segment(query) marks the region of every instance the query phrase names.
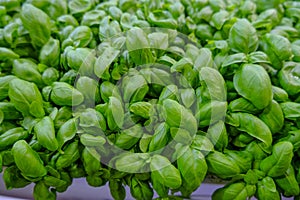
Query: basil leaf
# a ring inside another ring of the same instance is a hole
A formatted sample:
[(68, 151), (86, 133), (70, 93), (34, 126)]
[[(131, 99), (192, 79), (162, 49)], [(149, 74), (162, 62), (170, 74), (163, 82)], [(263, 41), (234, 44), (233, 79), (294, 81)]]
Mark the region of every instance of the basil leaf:
[(168, 187), (172, 189), (176, 189), (180, 187), (182, 183), (182, 179), (181, 178), (180, 173), (170, 162), (167, 158), (159, 155), (154, 155), (151, 159), (150, 166), (151, 172), (151, 176), (157, 177), (158, 181), (164, 186)]
[(136, 125), (129, 128), (121, 131), (121, 132), (116, 134), (115, 145), (120, 148), (123, 149), (128, 149), (132, 148), (135, 144), (137, 144), (140, 139), (142, 138), (143, 132), (142, 128), (140, 124), (136, 124)]
[(120, 129), (123, 127), (124, 121), (124, 110), (122, 102), (118, 99), (114, 97), (110, 97), (109, 100), (108, 108), (108, 112), (106, 113), (107, 117), (107, 119), (108, 127), (113, 130), (116, 129)]
[(40, 118), (38, 117), (43, 117), (45, 114), (43, 107), (43, 103), (41, 94), (35, 84), (19, 79), (12, 79), (14, 80), (10, 81), (8, 94), (11, 101), (14, 105), (16, 109), (20, 111), (24, 116), (32, 115), (35, 117)]
[(288, 101), (288, 93), (283, 89), (279, 87), (273, 86), (272, 85), (273, 96), (274, 100), (278, 102), (284, 102)]
[(163, 109), (164, 107), (163, 114), (167, 124), (170, 126), (179, 127), (188, 130), (192, 135), (196, 133), (197, 129), (197, 122), (195, 118), (190, 111), (185, 108), (177, 102), (173, 100), (169, 99), (165, 99), (163, 103)]
[(283, 142), (279, 142), (277, 143), (273, 146), (272, 155), (271, 155), (263, 160), (260, 164), (260, 166), (261, 170), (268, 174), (268, 176), (273, 177), (278, 177), (284, 174), (288, 168), (291, 162), (293, 155), (293, 146), (290, 142), (284, 141)]
[(247, 19), (240, 19), (234, 24), (230, 30), (229, 35), (229, 45), (232, 49), (233, 51), (238, 52), (247, 53), (245, 54), (252, 52), (256, 50), (258, 46), (258, 37), (255, 29)]
[(300, 103), (290, 102), (283, 102), (285, 103), (281, 103), (280, 106), (283, 112), (284, 116), (284, 118), (292, 120), (298, 120), (296, 119), (300, 117)]
[(216, 70), (212, 68), (206, 67), (202, 67), (199, 73), (200, 81), (200, 82), (207, 91), (211, 100), (221, 101), (225, 101), (227, 97), (226, 94), (227, 94), (225, 82), (223, 78), (220, 73)]
[(169, 127), (166, 123), (162, 123), (158, 125), (158, 126), (155, 130), (154, 134), (150, 142), (149, 146), (149, 150), (150, 152), (159, 150), (164, 148), (167, 144), (169, 140)]
[(244, 98), (239, 98), (230, 102), (228, 110), (230, 110), (232, 112), (244, 112), (252, 114), (257, 114), (261, 111), (259, 109), (255, 107), (252, 103)]
[(226, 56), (226, 57), (223, 62), (222, 65), (222, 67), (226, 67), (234, 64), (241, 63), (245, 63), (247, 60), (247, 55), (246, 57), (245, 53), (237, 53), (235, 54), (234, 54)]
[(43, 162), (39, 156), (38, 153), (33, 150), (32, 149), (25, 140), (18, 140), (13, 146), (12, 151), (16, 165), (19, 168), (23, 175), (33, 178), (41, 178), (47, 174), (47, 170), (45, 168), (43, 164)]
[(254, 194), (256, 189), (255, 185), (246, 185), (245, 183), (241, 182), (238, 182), (234, 183), (228, 184), (223, 188), (217, 189), (213, 194), (212, 198), (213, 200), (218, 199), (225, 200), (233, 198), (239, 200), (246, 199)]
[(284, 192), (284, 196), (295, 196), (299, 195), (299, 184), (298, 184), (295, 176), (295, 172), (293, 167), (294, 166), (290, 165), (286, 172), (285, 172), (283, 177), (274, 179), (276, 183)]
[(283, 64), (283, 61), (289, 60), (291, 58), (292, 54), (291, 45), (288, 39), (282, 36), (275, 34), (266, 34), (263, 38), (262, 42), (262, 46), (263, 50), (268, 56), (271, 62), (273, 67), (276, 69), (281, 69)]
[(262, 143), (258, 143), (264, 151), (269, 152), (271, 147), (272, 147), (272, 135), (270, 130), (266, 124), (261, 120), (257, 117), (251, 114), (245, 113), (232, 113), (226, 123), (236, 127), (239, 131), (242, 131), (248, 134), (257, 139)]
[(266, 126), (267, 124), (273, 134), (279, 132), (282, 128), (284, 124), (284, 117), (283, 112), (280, 106), (277, 102), (273, 100), (271, 104), (259, 115), (260, 119), (265, 122)]
[(205, 177), (205, 176), (207, 169), (207, 165), (204, 158), (203, 154), (199, 151), (188, 148), (185, 152), (181, 152), (181, 156), (178, 158), (177, 162), (178, 168), (181, 174), (182, 180), (182, 185), (180, 189), (182, 193), (184, 196), (188, 196), (200, 186)]
[(111, 179), (109, 182), (110, 194), (111, 192), (112, 197), (116, 200), (124, 200), (126, 196), (126, 192), (124, 186), (123, 186), (121, 181), (117, 179)]
[(51, 118), (47, 116), (46, 116), (34, 126), (34, 131), (36, 135), (38, 142), (44, 147), (51, 151), (54, 151), (58, 149), (58, 142), (56, 139), (54, 124)]
[(130, 153), (125, 153), (118, 156), (115, 161), (115, 165), (116, 169), (122, 172), (133, 173), (139, 173), (149, 168), (149, 166), (147, 162), (150, 158), (150, 155), (141, 153), (134, 153), (136, 154)]
[(234, 162), (227, 156), (222, 153), (218, 152), (214, 151), (216, 152), (211, 152), (211, 153), (207, 155), (206, 160), (208, 167), (208, 172), (214, 174), (223, 179), (234, 177), (240, 173), (240, 169), (236, 163)]
[(108, 70), (110, 66), (117, 57), (119, 55), (120, 51), (114, 48), (109, 46), (110, 47), (105, 48), (105, 49), (97, 59), (95, 65), (94, 69), (94, 73), (100, 78), (102, 78), (103, 74)]
[(137, 199), (152, 199), (154, 194), (153, 195), (153, 190), (147, 182), (145, 181), (138, 180), (137, 178), (132, 178), (131, 181), (130, 187), (130, 191), (133, 197)]
[(272, 178), (268, 177), (266, 177), (261, 180), (261, 181), (258, 182), (257, 186), (257, 197), (263, 199), (272, 199), (277, 200), (281, 199), (280, 196), (279, 192), (277, 191), (275, 183)]
[(138, 28), (133, 28), (127, 32), (126, 42), (126, 46), (129, 52), (130, 56), (137, 65), (145, 64), (154, 62), (154, 57), (150, 49), (150, 43), (147, 36), (142, 29)]
[(259, 109), (262, 109), (266, 107), (270, 104), (273, 97), (272, 92), (272, 88), (270, 79), (267, 73), (264, 68), (258, 65), (249, 64), (245, 64), (235, 73), (234, 78), (234, 86), (238, 93), (242, 96), (247, 99)]
[(46, 65), (50, 67), (57, 67), (59, 63), (60, 59), (60, 41), (51, 37), (44, 45), (41, 49), (39, 56), (39, 60), (41, 63)]
[(15, 59), (13, 63), (13, 71), (14, 75), (21, 79), (31, 82), (33, 82), (37, 84), (38, 85), (42, 85), (42, 77), (39, 71), (38, 72), (38, 67), (35, 63), (28, 59)]
[(295, 95), (299, 94), (300, 88), (300, 66), (298, 63), (292, 62), (286, 62), (283, 67), (280, 71), (278, 75), (280, 84), (285, 91), (290, 95)]
[(224, 150), (227, 146), (229, 141), (228, 140), (228, 136), (227, 131), (225, 125), (226, 124), (222, 121), (218, 121), (218, 122), (209, 127), (207, 131), (207, 136), (210, 140), (212, 144), (214, 144), (215, 149), (219, 151), (220, 151)]
[(16, 127), (18, 128), (12, 128), (6, 131), (0, 135), (0, 149), (3, 150), (7, 149), (13, 145), (13, 144), (19, 140), (26, 139), (27, 139), (29, 135), (28, 131), (27, 131), (20, 127)]
[(75, 106), (81, 104), (84, 100), (84, 96), (76, 89), (70, 85), (66, 83), (62, 82), (54, 82), (52, 85), (52, 90), (50, 98), (55, 104), (63, 106)]
[(6, 188), (6, 189), (10, 190), (14, 188), (22, 188), (30, 184), (30, 181), (26, 180), (22, 175), (20, 170), (14, 165), (13, 165), (6, 168), (3, 173), (3, 180), (5, 184)]
[(36, 47), (40, 47), (47, 43), (50, 38), (51, 31), (50, 24), (50, 19), (48, 15), (46, 14), (41, 10), (30, 4), (24, 4), (22, 7), (21, 15), (21, 19), (24, 26), (29, 32), (32, 42)]

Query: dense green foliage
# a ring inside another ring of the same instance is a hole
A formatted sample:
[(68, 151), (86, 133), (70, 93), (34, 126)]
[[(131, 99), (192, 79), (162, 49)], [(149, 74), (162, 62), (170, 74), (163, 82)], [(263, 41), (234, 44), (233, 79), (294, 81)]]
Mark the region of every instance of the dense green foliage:
[(208, 174), (227, 181), (226, 186), (214, 192), (212, 199), (246, 199), (254, 196), (259, 199), (280, 199), (280, 195), (300, 198), (300, 18), (300, 2), (287, 0), (139, 0), (113, 0), (109, 1), (91, 0), (7, 0), (0, 3), (0, 166), (7, 189), (21, 188), (31, 183), (35, 184), (33, 196), (36, 200), (56, 199), (57, 192), (64, 192), (72, 183), (73, 178), (85, 178), (89, 186), (98, 187), (108, 184), (113, 198), (122, 200), (126, 198), (125, 185), (129, 186), (131, 194), (136, 199), (152, 199), (155, 193), (162, 199), (177, 195), (188, 197), (199, 187)]

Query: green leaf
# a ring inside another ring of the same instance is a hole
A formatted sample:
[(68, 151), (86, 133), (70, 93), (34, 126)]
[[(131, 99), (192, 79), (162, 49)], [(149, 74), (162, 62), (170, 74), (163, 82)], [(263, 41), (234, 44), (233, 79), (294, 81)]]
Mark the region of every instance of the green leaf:
[(12, 151), (16, 165), (19, 168), (23, 175), (33, 178), (41, 178), (47, 174), (47, 170), (45, 168), (43, 164), (43, 162), (39, 156), (38, 153), (33, 150), (32, 149), (25, 140), (18, 140), (14, 145), (12, 149)]
[[(210, 68), (214, 67), (214, 62), (212, 52), (207, 48), (201, 48), (196, 58), (195, 57), (194, 65), (194, 69), (198, 71), (199, 71), (204, 67), (210, 67)], [(190, 64), (190, 62), (186, 63), (189, 64)]]
[(264, 151), (269, 152), (272, 145), (272, 135), (270, 130), (266, 124), (261, 120), (257, 117), (251, 114), (245, 113), (232, 113), (229, 117), (231, 118), (226, 123), (234, 126), (240, 131), (242, 131), (250, 135), (255, 138), (261, 142), (259, 144)]
[[(69, 38), (72, 42), (75, 47), (85, 47), (91, 42), (93, 38), (93, 35), (92, 31), (89, 27), (85, 26), (78, 26), (73, 30), (69, 36)], [(62, 45), (64, 45), (63, 43)]]
[[(214, 200), (229, 200), (233, 198), (237, 200), (241, 200), (246, 199), (252, 195), (252, 193), (255, 193), (256, 187), (254, 186), (249, 186), (244, 184), (246, 183), (240, 182), (236, 182), (234, 183), (228, 184), (223, 188), (218, 189), (213, 193), (212, 198)], [(248, 186), (248, 188), (246, 187)]]
[(197, 123), (196, 119), (191, 112), (175, 101), (170, 99), (167, 99), (163, 101), (163, 114), (167, 124), (172, 127), (172, 126), (177, 127), (188, 130), (192, 136), (195, 134), (197, 130)]
[[(45, 114), (43, 107), (43, 103), (41, 94), (35, 84), (19, 79), (12, 79), (14, 80), (10, 81), (8, 94), (11, 101), (14, 105), (16, 109), (20, 111), (24, 116), (32, 115), (35, 117), (40, 118), (38, 117), (43, 117)], [(35, 110), (31, 110), (31, 105), (34, 105)]]
[(55, 192), (50, 190), (50, 187), (46, 186), (46, 184), (42, 181), (40, 181), (36, 183), (34, 187), (33, 192), (34, 199), (39, 200), (45, 199), (54, 200), (56, 199), (56, 194)]
[(196, 101), (196, 97), (195, 92), (192, 88), (187, 88), (189, 89), (183, 89), (179, 90), (180, 97), (183, 104), (186, 108), (190, 108), (194, 103)]
[(83, 164), (85, 170), (88, 175), (91, 175), (96, 173), (97, 172), (101, 169), (101, 165), (100, 161), (101, 157), (98, 153), (95, 148), (89, 147), (85, 147), (82, 152), (82, 156)]
[(84, 146), (89, 147), (102, 147), (106, 142), (106, 140), (101, 136), (95, 136), (88, 134), (83, 134), (81, 135), (80, 136), (80, 141)]
[(15, 76), (11, 75), (5, 75), (7, 76), (0, 77), (0, 100), (2, 100), (6, 98), (7, 96), (8, 98), (9, 84), (11, 81), (12, 80), (16, 78)]
[(229, 14), (230, 16), (229, 12), (225, 11), (226, 10), (221, 10), (221, 11), (214, 13), (210, 22), (210, 24), (218, 30), (220, 30), (228, 19), (229, 19)]
[(80, 157), (80, 155), (78, 147), (78, 140), (76, 140), (74, 141), (63, 148), (63, 154), (60, 154), (58, 158), (57, 157), (56, 165), (57, 169), (62, 169), (68, 167), (73, 163), (77, 161)]
[(283, 102), (288, 101), (288, 93), (283, 89), (279, 87), (273, 86), (272, 87), (273, 97), (275, 101), (279, 102)]
[(86, 109), (81, 111), (80, 115), (79, 116), (79, 127), (83, 129), (84, 131), (84, 133), (96, 135), (102, 135), (107, 129), (106, 121), (103, 115), (99, 112), (94, 109), (90, 108), (88, 108)]
[(282, 36), (275, 34), (266, 34), (263, 38), (262, 43), (262, 47), (263, 51), (267, 54), (271, 62), (273, 67), (278, 70), (282, 68), (283, 64), (283, 61), (289, 60), (291, 58), (292, 54), (291, 45), (288, 39)]
[(179, 128), (171, 127), (170, 129), (170, 133), (173, 139), (178, 143), (188, 145), (192, 142), (192, 138), (190, 134), (187, 130)]
[(169, 140), (169, 127), (166, 123), (163, 123), (159, 124), (157, 128), (156, 128), (150, 143), (149, 146), (149, 150), (150, 152), (159, 150), (164, 148), (167, 144)]
[(238, 52), (242, 52), (246, 54), (247, 54), (256, 50), (258, 46), (258, 37), (256, 33), (256, 30), (247, 19), (240, 19), (234, 24), (230, 30), (229, 37), (229, 46), (231, 47), (233, 51)]
[(150, 47), (156, 50), (160, 50), (164, 51), (167, 50), (167, 49), (169, 45), (168, 38), (169, 40), (168, 34), (159, 32), (155, 32), (148, 35), (148, 36)]
[(159, 155), (154, 155), (151, 159), (150, 166), (151, 172), (151, 176), (155, 176), (162, 185), (168, 187), (172, 189), (176, 189), (180, 187), (182, 183), (182, 181), (179, 170), (174, 167), (167, 158)]
[(47, 116), (46, 116), (34, 126), (34, 131), (36, 135), (38, 141), (42, 146), (51, 151), (54, 151), (58, 149), (58, 142), (56, 138), (54, 126), (54, 124), (51, 118)]
[(133, 103), (135, 102), (142, 101), (149, 90), (148, 84), (143, 76), (138, 73), (137, 71), (133, 70), (134, 73), (132, 75), (130, 74), (126, 75), (128, 76), (123, 77), (121, 85), (122, 87), (123, 96), (124, 102), (129, 103), (129, 102)]
[(277, 143), (273, 146), (272, 155), (269, 156), (263, 160), (260, 164), (260, 169), (270, 176), (271, 177), (278, 177), (284, 174), (290, 165), (293, 155), (293, 146), (290, 142), (284, 141), (283, 142), (279, 142)]
[(202, 153), (199, 151), (188, 148), (185, 152), (181, 152), (181, 156), (178, 158), (177, 162), (178, 168), (181, 174), (182, 178), (182, 185), (181, 190), (183, 195), (187, 197), (200, 186), (205, 177), (207, 170), (207, 165), (204, 157)]
[(24, 4), (22, 7), (21, 15), (21, 19), (24, 26), (27, 31), (28, 31), (33, 44), (37, 47), (40, 47), (47, 43), (50, 38), (51, 31), (50, 24), (50, 19), (48, 15), (46, 14), (41, 10), (30, 4)]
[(201, 135), (196, 135), (193, 139), (193, 141), (191, 145), (191, 147), (192, 149), (200, 151), (204, 154), (206, 154), (213, 151), (214, 149), (214, 144), (210, 141), (208, 137)]
[(119, 55), (120, 51), (112, 47), (108, 46), (109, 47), (106, 47), (104, 51), (100, 54), (96, 61), (94, 69), (94, 73), (100, 78), (102, 78), (103, 74), (108, 70), (110, 66), (117, 57)]
[(55, 67), (56, 69), (58, 65), (60, 60), (60, 41), (51, 37), (44, 45), (41, 49), (39, 56), (39, 60), (41, 63), (46, 65), (50, 67)]
[(115, 161), (115, 165), (116, 169), (122, 172), (133, 173), (140, 173), (149, 168), (148, 160), (150, 159), (150, 155), (149, 154), (139, 153), (125, 153), (118, 156), (117, 157)]
[[(95, 79), (90, 78), (86, 76), (80, 76), (80, 77), (76, 82), (76, 89), (83, 94), (84, 98), (84, 103), (88, 106), (92, 106), (100, 101), (100, 94), (99, 90), (98, 83)], [(86, 89), (89, 88), (89, 90)]]
[(71, 13), (71, 14), (75, 14), (84, 13), (91, 9), (94, 4), (94, 2), (89, 0), (70, 0), (72, 1), (68, 1), (68, 7)]
[(299, 63), (293, 62), (286, 62), (283, 67), (280, 71), (278, 75), (280, 84), (285, 91), (290, 95), (296, 95), (300, 93), (300, 67)]
[(116, 129), (120, 129), (123, 127), (124, 121), (124, 110), (123, 105), (121, 101), (115, 97), (109, 97), (108, 112), (107, 110), (106, 116), (107, 114), (107, 119), (108, 127), (113, 130)]
[(12, 69), (13, 74), (19, 78), (27, 81), (36, 83), (38, 85), (42, 85), (42, 76), (38, 70), (38, 66), (35, 63), (28, 59), (15, 59), (13, 62), (13, 71)]
[(248, 100), (258, 108), (258, 109), (262, 109), (266, 107), (270, 104), (273, 97), (272, 92), (272, 87), (270, 78), (264, 68), (259, 65), (247, 64), (245, 64), (235, 73), (233, 81), (234, 81), (234, 86), (238, 93), (242, 96)]
[(200, 82), (204, 87), (207, 91), (211, 100), (222, 101), (226, 101), (227, 96), (226, 85), (224, 79), (220, 73), (216, 70), (212, 68), (206, 67), (202, 67), (199, 73)]
[(7, 60), (8, 59), (18, 59), (19, 57), (19, 55), (15, 53), (15, 52), (10, 49), (4, 47), (0, 47), (0, 60), (3, 61)]
[(80, 104), (84, 101), (84, 97), (81, 92), (80, 92), (72, 86), (70, 84), (62, 82), (54, 82), (52, 85), (52, 90), (50, 98), (56, 104), (62, 106), (75, 106)]
[(154, 62), (154, 58), (150, 49), (150, 44), (148, 38), (146, 34), (142, 29), (138, 28), (133, 28), (127, 32), (126, 42), (126, 46), (129, 52), (129, 54), (132, 59), (132, 61), (138, 65), (140, 65)]
[(115, 145), (120, 148), (123, 149), (129, 149), (133, 147), (134, 145), (138, 143), (138, 142), (141, 138), (143, 134), (143, 132), (142, 128), (140, 124), (137, 124), (127, 129), (121, 131), (121, 132), (116, 134), (116, 138)]
[(222, 67), (226, 67), (231, 65), (241, 63), (245, 63), (247, 61), (247, 57), (245, 53), (235, 53), (237, 54), (233, 54), (226, 57), (222, 64)]
[(143, 181), (139, 180), (135, 177), (131, 179), (130, 190), (131, 193), (134, 198), (143, 200), (152, 199), (153, 197), (153, 189), (152, 189), (147, 181)]
[(3, 173), (3, 180), (5, 184), (7, 190), (10, 190), (16, 188), (23, 188), (31, 183), (31, 182), (27, 180), (21, 175), (21, 171), (16, 167), (18, 166), (13, 165), (6, 168)]
[(12, 103), (8, 102), (0, 102), (0, 111), (2, 112), (3, 116), (2, 120), (13, 120), (20, 119), (21, 117), (21, 116), (20, 112), (18, 112)]
[(230, 178), (240, 174), (240, 169), (238, 165), (227, 156), (225, 154), (215, 151), (216, 152), (212, 152), (206, 156), (206, 160), (208, 167), (208, 172), (214, 174), (223, 179)]
[(221, 151), (227, 147), (228, 143), (228, 135), (226, 130), (225, 123), (222, 121), (218, 121), (218, 122), (209, 127), (207, 131), (207, 138), (210, 139), (211, 143), (214, 145), (215, 149)]
[(256, 63), (270, 63), (268, 56), (263, 52), (261, 51), (255, 51), (257, 52), (253, 52), (248, 55), (248, 61), (253, 64)]
[(53, 68), (48, 68), (43, 72), (42, 77), (42, 81), (47, 85), (53, 85), (51, 84), (59, 79), (59, 71), (57, 69)]
[(199, 110), (196, 113), (195, 117), (198, 119), (200, 128), (201, 127), (205, 127), (213, 124), (220, 120), (222, 120), (224, 121), (226, 115), (227, 107), (227, 102), (214, 101), (210, 101), (210, 102), (201, 103), (199, 106)]
[(285, 103), (281, 103), (280, 106), (283, 112), (284, 116), (284, 118), (292, 120), (297, 120), (300, 116), (300, 103), (292, 102), (283, 102)]
[(274, 179), (276, 183), (284, 192), (283, 191), (284, 196), (295, 196), (299, 195), (299, 185), (296, 179), (295, 174), (294, 168), (291, 164), (285, 173), (283, 177), (278, 178)]
[(230, 102), (229, 107), (228, 105), (228, 110), (230, 110), (230, 112), (243, 112), (252, 114), (256, 114), (260, 112), (260, 110), (254, 106), (251, 102), (244, 98), (239, 98)]
[(176, 29), (178, 25), (177, 21), (175, 19), (171, 17), (171, 13), (167, 12), (169, 11), (164, 11), (158, 10), (158, 12), (150, 12), (147, 19), (150, 23), (156, 26), (165, 28)]
[(245, 151), (226, 150), (225, 150), (224, 151), (224, 152), (228, 158), (237, 164), (240, 169), (241, 174), (242, 173), (245, 173), (252, 168), (253, 157), (249, 152)]
[(284, 117), (283, 112), (280, 106), (277, 102), (273, 100), (271, 104), (265, 109), (264, 110), (259, 116), (260, 119), (265, 122), (266, 126), (267, 124), (273, 134), (276, 133), (281, 130), (284, 125)]
[(6, 131), (0, 135), (0, 150), (4, 150), (9, 148), (10, 147), (16, 142), (23, 139), (27, 139), (29, 135), (28, 131), (24, 130), (22, 127), (18, 127), (16, 128), (12, 128)]
[(150, 112), (152, 108), (152, 104), (148, 102), (138, 102), (131, 104), (131, 105), (129, 109), (130, 111), (131, 112), (136, 115), (139, 116), (144, 117), (142, 118), (148, 119), (150, 116)]
[(124, 200), (126, 196), (126, 192), (124, 187), (121, 181), (117, 179), (110, 179), (109, 184), (110, 192), (112, 196), (115, 200)]
[(279, 200), (281, 199), (280, 196), (279, 192), (277, 191), (275, 183), (272, 178), (268, 177), (266, 177), (261, 180), (261, 181), (258, 182), (257, 187), (257, 197), (260, 199), (270, 199)]

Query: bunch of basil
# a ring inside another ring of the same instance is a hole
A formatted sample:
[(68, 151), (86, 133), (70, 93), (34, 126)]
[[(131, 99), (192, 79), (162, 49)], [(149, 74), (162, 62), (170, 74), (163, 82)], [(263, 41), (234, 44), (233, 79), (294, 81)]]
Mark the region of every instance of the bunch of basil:
[(182, 197), (188, 197), (201, 185), (207, 174), (223, 179), (229, 184), (213, 193), (212, 199), (245, 199), (254, 196), (260, 199), (280, 199), (281, 195), (299, 198), (300, 166), (300, 3), (296, 1), (274, 0), (164, 0), (160, 1), (144, 0), (112, 0), (108, 1), (90, 0), (12, 0), (0, 2), (0, 170), (4, 169), (3, 176), (7, 189), (20, 188), (35, 182), (33, 194), (35, 199), (56, 199), (57, 192), (64, 192), (72, 183), (73, 178), (85, 177), (89, 185), (99, 187), (108, 183), (114, 199), (125, 199), (125, 185), (129, 186), (131, 194), (135, 199), (152, 199), (155, 191), (161, 199), (170, 198), (179, 191)]

